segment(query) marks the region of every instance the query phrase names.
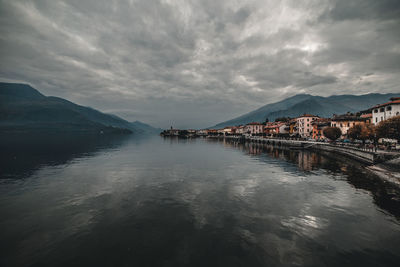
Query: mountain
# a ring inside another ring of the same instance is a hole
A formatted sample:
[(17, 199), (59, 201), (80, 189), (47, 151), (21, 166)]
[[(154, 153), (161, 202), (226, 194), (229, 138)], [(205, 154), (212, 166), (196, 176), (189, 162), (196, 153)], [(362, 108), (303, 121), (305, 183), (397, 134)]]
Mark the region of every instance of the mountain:
[(60, 132), (101, 133), (145, 133), (142, 129), (129, 122), (111, 114), (106, 114), (92, 108), (81, 106), (61, 98), (49, 96), (45, 96), (37, 90), (26, 84), (4, 83), (0, 83), (0, 130), (3, 132), (7, 131), (16, 132), (29, 132), (33, 131)]
[(310, 95), (304, 94), (299, 94), (282, 101), (266, 105), (256, 110), (243, 115), (236, 118), (218, 124), (210, 128), (219, 128), (227, 126), (240, 125), (245, 124), (251, 122), (260, 122), (265, 121), (266, 115), (272, 112), (279, 110), (283, 110), (288, 108), (293, 105), (306, 99), (310, 97)]
[(131, 125), (136, 129), (140, 130), (144, 133), (149, 134), (157, 134), (163, 131), (162, 130), (161, 128), (155, 128), (149, 125), (139, 121), (134, 121), (136, 122), (131, 122)]
[(241, 125), (251, 122), (264, 122), (267, 117), (271, 121), (273, 121), (279, 117), (295, 117), (305, 113), (309, 113), (323, 117), (330, 117), (334, 114), (342, 114), (348, 112), (355, 112), (365, 110), (370, 108), (377, 104), (387, 102), (392, 97), (399, 96), (400, 93), (394, 94), (382, 94), (372, 93), (374, 94), (356, 95), (335, 95), (327, 97), (315, 96), (307, 94), (300, 94), (272, 104), (268, 104), (258, 109), (238, 117), (218, 124), (209, 128), (221, 128), (227, 126)]

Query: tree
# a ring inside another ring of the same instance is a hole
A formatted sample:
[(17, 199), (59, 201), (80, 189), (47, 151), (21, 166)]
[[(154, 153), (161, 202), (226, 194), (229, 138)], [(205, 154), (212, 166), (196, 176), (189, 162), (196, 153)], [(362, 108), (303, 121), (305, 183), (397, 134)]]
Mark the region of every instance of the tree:
[(279, 117), (275, 119), (275, 122), (288, 122), (292, 119), (289, 117)]
[(339, 128), (335, 127), (328, 127), (323, 130), (323, 134), (329, 139), (333, 141), (337, 140), (342, 134), (341, 130)]
[(400, 140), (400, 116), (397, 116), (380, 122), (376, 129), (376, 133), (379, 138), (388, 138), (393, 139)]
[(347, 133), (348, 137), (352, 139), (360, 139), (361, 131), (362, 133), (362, 126), (359, 124), (358, 124), (354, 126), (349, 129)]
[(362, 140), (364, 144), (366, 140), (370, 140), (374, 139), (376, 130), (374, 125), (370, 124), (357, 124), (349, 129), (347, 134), (351, 139), (355, 139)]
[(362, 130), (359, 138), (365, 142), (365, 140), (371, 140), (375, 139), (376, 133), (376, 127), (372, 124), (364, 124), (362, 128)]

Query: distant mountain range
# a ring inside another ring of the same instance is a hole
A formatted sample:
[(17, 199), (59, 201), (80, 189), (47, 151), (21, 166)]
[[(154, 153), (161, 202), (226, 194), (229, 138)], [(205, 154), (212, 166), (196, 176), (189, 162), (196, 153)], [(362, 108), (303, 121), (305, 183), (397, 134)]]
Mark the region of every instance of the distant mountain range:
[(273, 121), (277, 118), (282, 117), (296, 117), (305, 113), (309, 113), (323, 117), (330, 117), (334, 114), (342, 114), (348, 112), (355, 112), (365, 110), (370, 108), (377, 104), (381, 103), (388, 102), (390, 97), (400, 96), (400, 93), (394, 94), (382, 94), (372, 93), (374, 94), (356, 95), (335, 95), (327, 97), (315, 96), (307, 94), (299, 94), (281, 101), (263, 106), (258, 109), (238, 117), (218, 124), (209, 128), (220, 128), (228, 126), (242, 125), (251, 122), (264, 122), (267, 117), (269, 121)]
[(106, 114), (92, 108), (78, 105), (59, 97), (45, 96), (37, 90), (26, 84), (4, 83), (0, 83), (0, 132), (40, 132), (44, 131), (49, 132), (61, 132), (98, 133), (132, 133), (139, 134), (160, 132), (160, 130), (138, 121), (133, 122), (129, 122), (117, 116), (110, 114)]

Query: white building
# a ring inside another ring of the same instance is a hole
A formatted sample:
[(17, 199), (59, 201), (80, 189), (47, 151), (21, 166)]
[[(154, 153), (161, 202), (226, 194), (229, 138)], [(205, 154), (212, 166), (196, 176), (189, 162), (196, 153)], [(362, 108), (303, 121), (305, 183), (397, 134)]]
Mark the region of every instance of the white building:
[(233, 127), (226, 127), (222, 130), (224, 131), (224, 135), (227, 135), (232, 134), (233, 130)]
[(220, 135), (224, 135), (225, 133), (224, 129), (217, 129), (217, 133)]
[(376, 125), (380, 122), (395, 116), (399, 116), (400, 114), (400, 97), (394, 97), (389, 99), (392, 101), (383, 104), (377, 105), (372, 108), (372, 114), (373, 118), (372, 122)]
[(256, 122), (252, 122), (245, 125), (244, 132), (246, 134), (252, 134), (250, 135), (257, 134), (262, 134), (264, 130), (264, 125), (260, 123)]
[(320, 117), (309, 114), (305, 114), (301, 116), (296, 118), (297, 129), (300, 136), (303, 137), (311, 137), (312, 135), (313, 128), (312, 123), (313, 121), (318, 119)]
[(284, 134), (289, 133), (289, 130), (290, 128), (288, 123), (281, 123), (279, 126), (279, 133)]

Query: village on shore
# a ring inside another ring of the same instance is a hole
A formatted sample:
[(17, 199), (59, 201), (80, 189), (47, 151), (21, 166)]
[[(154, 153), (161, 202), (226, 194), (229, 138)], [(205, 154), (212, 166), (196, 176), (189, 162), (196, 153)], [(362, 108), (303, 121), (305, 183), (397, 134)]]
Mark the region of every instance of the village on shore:
[(220, 129), (203, 129), (197, 130), (193, 129), (183, 130), (171, 128), (162, 132), (161, 136), (194, 137), (224, 137), (233, 136), (246, 138), (254, 136), (269, 138), (299, 139), (311, 141), (326, 142), (338, 141), (346, 143), (351, 143), (374, 144), (380, 143), (391, 149), (400, 149), (399, 143), (399, 138), (398, 125), (400, 121), (400, 97), (392, 97), (389, 102), (376, 105), (368, 109), (354, 113), (348, 113), (340, 115), (333, 114), (332, 118), (324, 118), (310, 114), (304, 114), (294, 118), (286, 117), (278, 118), (273, 122), (269, 122), (267, 118), (265, 122), (253, 122), (243, 125), (228, 126)]

